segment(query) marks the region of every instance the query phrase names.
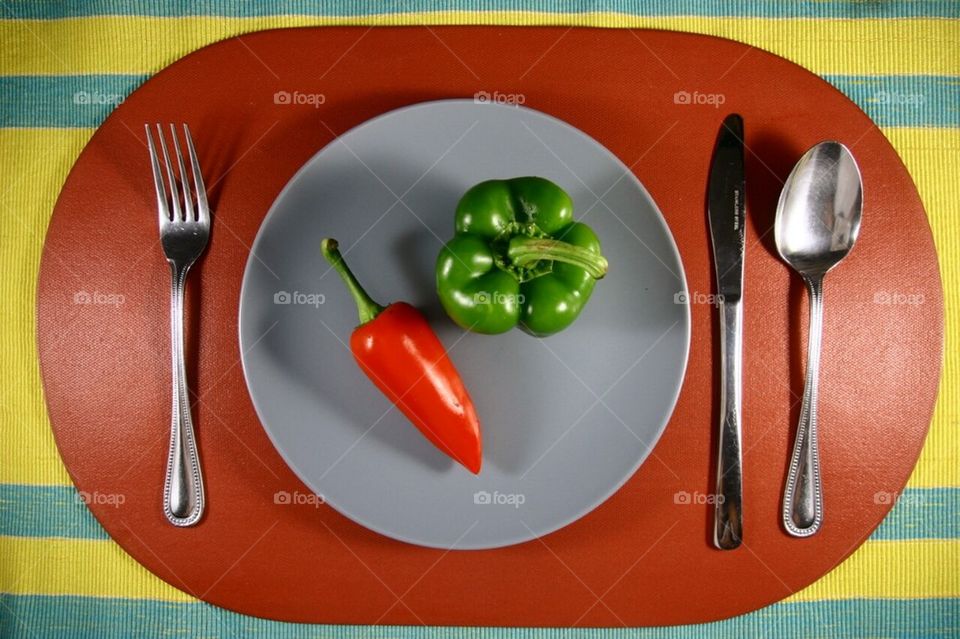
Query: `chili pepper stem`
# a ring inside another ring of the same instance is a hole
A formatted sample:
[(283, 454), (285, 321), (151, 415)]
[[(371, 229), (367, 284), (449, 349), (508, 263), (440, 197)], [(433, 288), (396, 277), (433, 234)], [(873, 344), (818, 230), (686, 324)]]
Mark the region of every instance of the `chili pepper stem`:
[(360, 324), (363, 325), (377, 317), (385, 308), (377, 303), (367, 294), (345, 262), (338, 248), (338, 242), (332, 238), (326, 238), (321, 241), (320, 250), (324, 257), (337, 272), (346, 285), (357, 306)]
[(583, 269), (596, 279), (604, 277), (608, 268), (608, 262), (604, 257), (585, 248), (566, 242), (545, 238), (535, 238), (518, 236), (510, 239), (507, 250), (507, 256), (514, 265), (521, 267), (542, 260), (549, 260), (562, 262), (577, 266)]

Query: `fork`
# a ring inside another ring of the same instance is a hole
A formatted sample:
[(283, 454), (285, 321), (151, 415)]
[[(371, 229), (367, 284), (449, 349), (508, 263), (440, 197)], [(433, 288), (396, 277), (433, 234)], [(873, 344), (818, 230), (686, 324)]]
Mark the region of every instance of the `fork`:
[(193, 142), (187, 124), (182, 125), (192, 172), (196, 202), (191, 189), (175, 125), (169, 124), (178, 173), (176, 177), (162, 129), (158, 122), (156, 129), (165, 168), (166, 184), (149, 123), (145, 126), (157, 198), (161, 244), (172, 273), (171, 302), (172, 408), (170, 441), (164, 486), (163, 506), (166, 519), (175, 526), (183, 527), (195, 525), (204, 513), (205, 492), (191, 414), (184, 354), (184, 292), (189, 269), (203, 252), (208, 242), (211, 223), (205, 188)]

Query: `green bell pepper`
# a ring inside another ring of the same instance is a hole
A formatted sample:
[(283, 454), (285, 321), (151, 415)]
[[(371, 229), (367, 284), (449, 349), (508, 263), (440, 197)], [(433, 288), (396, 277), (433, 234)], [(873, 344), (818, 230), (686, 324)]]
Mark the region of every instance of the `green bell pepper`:
[(445, 311), (460, 326), (479, 333), (494, 334), (505, 332), (516, 326), (535, 336), (546, 336), (563, 330), (575, 320), (590, 298), (596, 280), (606, 275), (608, 263), (601, 254), (599, 240), (590, 227), (573, 219), (573, 202), (565, 191), (549, 180), (538, 177), (520, 177), (515, 179), (485, 181), (469, 189), (460, 200), (455, 213), (455, 236), (441, 249), (436, 266), (437, 291)]

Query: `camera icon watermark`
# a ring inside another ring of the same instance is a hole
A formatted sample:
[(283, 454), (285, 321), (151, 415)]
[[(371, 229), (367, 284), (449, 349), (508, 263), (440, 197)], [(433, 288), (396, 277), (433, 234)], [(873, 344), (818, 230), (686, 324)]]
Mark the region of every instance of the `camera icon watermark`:
[(924, 503), (924, 499), (921, 493), (906, 491), (908, 492), (900, 492), (878, 491), (873, 494), (873, 503), (877, 505), (894, 505), (902, 503), (908, 503), (920, 504)]
[(925, 95), (920, 93), (904, 93), (885, 91), (879, 91), (873, 95), (873, 100), (877, 103), (882, 105), (905, 106), (920, 106), (924, 104), (926, 99)]
[(320, 494), (308, 493), (302, 493), (299, 491), (290, 492), (281, 490), (274, 493), (273, 502), (277, 505), (304, 505), (318, 508), (326, 503), (324, 496)]
[(673, 94), (673, 103), (678, 105), (711, 106), (717, 109), (726, 102), (726, 98), (725, 94), (719, 93), (702, 93), (698, 91), (689, 92), (684, 90), (680, 90)]
[(311, 306), (316, 308), (325, 303), (325, 295), (321, 293), (308, 293), (297, 291), (290, 292), (283, 290), (274, 293), (272, 302), (276, 305), (288, 305)]
[(896, 502), (899, 494), (885, 491), (879, 491), (873, 494), (873, 499), (874, 503), (878, 505), (883, 505), (892, 504)]
[(502, 93), (498, 91), (491, 92), (483, 91), (479, 91), (474, 94), (474, 102), (478, 104), (490, 103), (517, 106), (525, 104), (526, 98), (524, 94), (518, 93)]
[(695, 491), (693, 493), (681, 490), (676, 492), (673, 497), (674, 504), (679, 505), (712, 505), (723, 504), (725, 500), (725, 496), (720, 494), (707, 494)]
[(308, 105), (317, 108), (326, 103), (326, 98), (325, 94), (319, 93), (305, 93), (298, 91), (288, 92), (290, 91), (281, 90), (274, 93), (273, 98), (274, 105)]
[(878, 291), (874, 293), (873, 303), (880, 305), (900, 305), (915, 306), (922, 305), (926, 299), (923, 293), (907, 293), (896, 291)]
[(77, 105), (87, 106), (88, 105), (98, 106), (103, 105), (117, 105), (122, 103), (126, 97), (122, 94), (104, 93), (97, 90), (91, 91), (81, 90), (76, 92), (72, 96), (72, 102)]
[(77, 502), (88, 505), (106, 505), (118, 508), (124, 504), (126, 500), (126, 496), (121, 493), (103, 493), (96, 491), (91, 492), (85, 491), (78, 491), (75, 498)]
[(722, 294), (707, 294), (695, 291), (688, 293), (682, 291), (674, 293), (673, 298), (674, 304), (681, 305), (699, 305), (701, 304), (713, 306), (717, 306), (725, 300)]
[(511, 506), (518, 509), (525, 503), (526, 499), (525, 495), (520, 493), (502, 493), (498, 491), (489, 492), (485, 490), (481, 490), (473, 493), (473, 503), (477, 505), (498, 505)]
[(499, 305), (514, 305), (519, 306), (523, 305), (525, 301), (525, 297), (522, 293), (512, 294), (497, 292), (480, 291), (474, 294), (473, 300), (476, 305), (488, 305), (492, 304)]
[(118, 307), (125, 303), (125, 295), (118, 293), (108, 293), (97, 291), (90, 292), (83, 290), (74, 292), (72, 300), (73, 304), (84, 306), (92, 305), (99, 306), (109, 306)]

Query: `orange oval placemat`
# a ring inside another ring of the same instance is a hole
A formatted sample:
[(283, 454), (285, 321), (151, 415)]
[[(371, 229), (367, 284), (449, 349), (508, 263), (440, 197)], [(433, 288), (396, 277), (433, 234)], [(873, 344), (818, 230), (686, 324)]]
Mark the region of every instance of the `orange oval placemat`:
[[(114, 111), (85, 148), (62, 190), (46, 238), (39, 285), (38, 336), (45, 391), (57, 444), (75, 484), (89, 494), (124, 495), (124, 500), (91, 499), (90, 508), (112, 537), (150, 571), (192, 595), (232, 610), (275, 619), (330, 623), (546, 626), (658, 625), (703, 622), (750, 611), (788, 596), (829, 571), (869, 536), (891, 505), (875, 495), (901, 491), (923, 445), (936, 393), (942, 357), (942, 295), (934, 246), (917, 190), (894, 150), (867, 116), (830, 85), (788, 61), (733, 41), (669, 32), (541, 28), (436, 27), (375, 29), (319, 28), (264, 32), (219, 43), (184, 58), (149, 80)], [(660, 205), (680, 248), (693, 300), (693, 348), (683, 391), (670, 424), (650, 459), (614, 497), (587, 517), (545, 538), (503, 550), (445, 552), (401, 544), (364, 529), (313, 500), (282, 497), (307, 493), (273, 450), (255, 415), (242, 378), (237, 341), (238, 294), (249, 247), (271, 202), (298, 167), (338, 133), (387, 110), (425, 100), (476, 95), (480, 99), (516, 101), (568, 121), (603, 143), (629, 165)], [(805, 149), (824, 138), (846, 142), (861, 163), (865, 190), (863, 229), (855, 251), (827, 281), (820, 410), (826, 516), (822, 533), (808, 540), (792, 540), (779, 527), (779, 506), (802, 384), (806, 313), (801, 283), (775, 256), (770, 229), (782, 180)], [(160, 505), (169, 420), (168, 273), (160, 250), (143, 122), (188, 122), (193, 131), (216, 212), (211, 244), (192, 276), (189, 293), (191, 376), (196, 386), (195, 416), (208, 490), (208, 513), (195, 529), (175, 529), (165, 522)], [(703, 198), (712, 147), (722, 116), (735, 111), (746, 119), (748, 200), (744, 405), (745, 546), (735, 552), (717, 552), (709, 544), (710, 505), (703, 504), (713, 485), (717, 329), (710, 304), (696, 303), (714, 287)], [(923, 304), (895, 304), (903, 295), (922, 296)]]

